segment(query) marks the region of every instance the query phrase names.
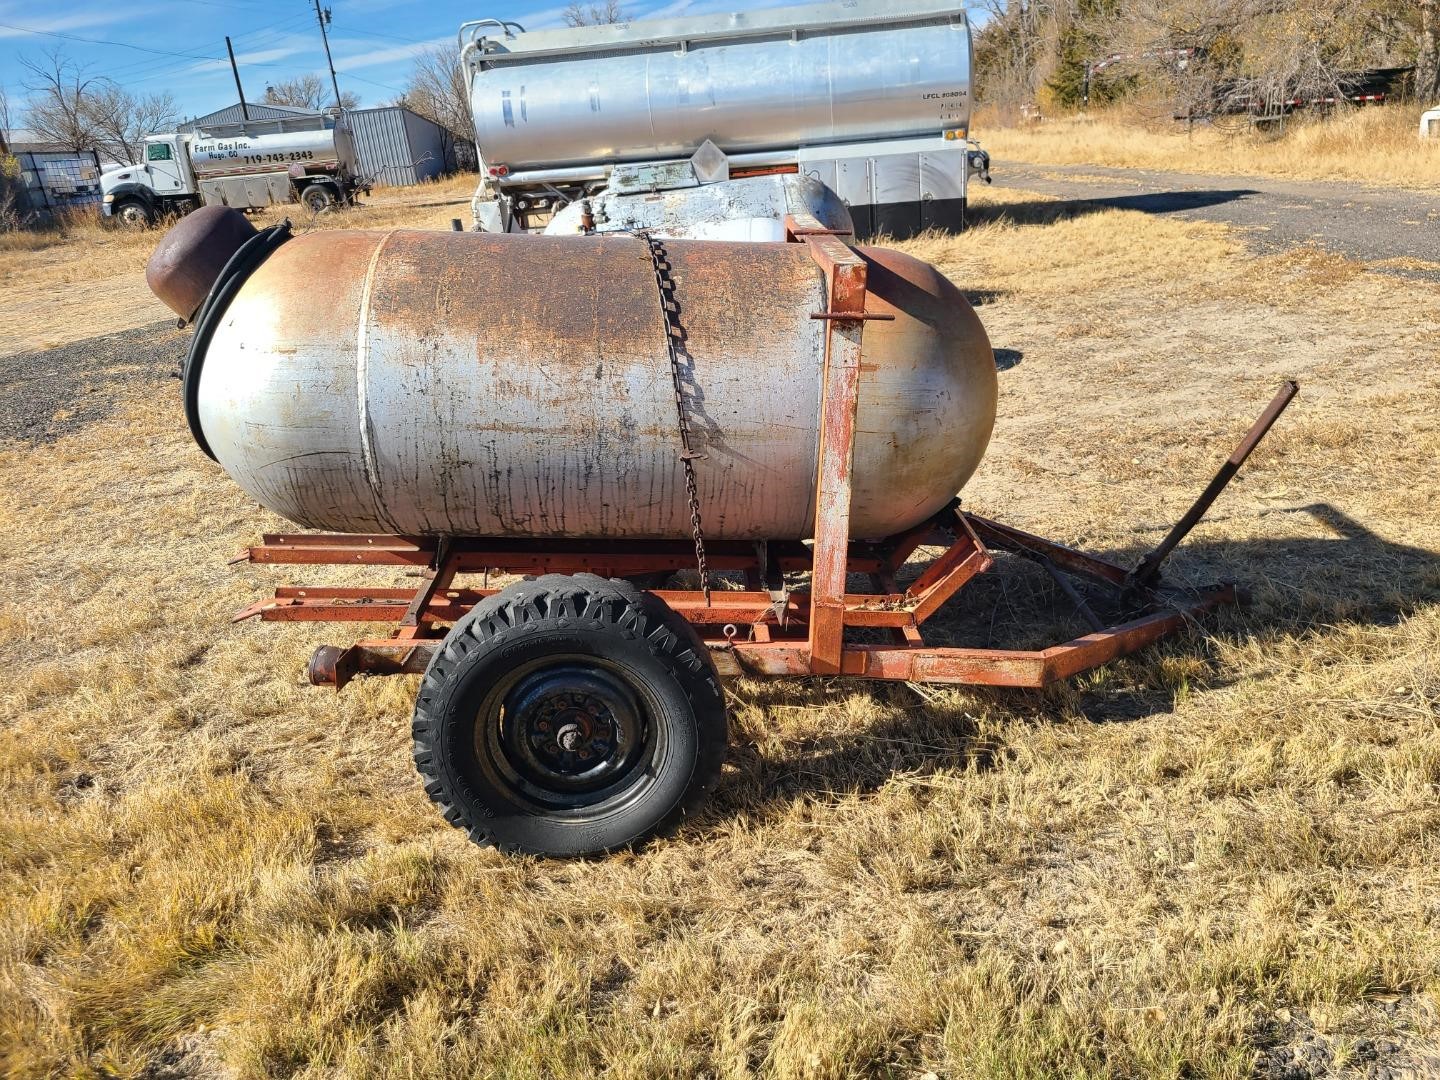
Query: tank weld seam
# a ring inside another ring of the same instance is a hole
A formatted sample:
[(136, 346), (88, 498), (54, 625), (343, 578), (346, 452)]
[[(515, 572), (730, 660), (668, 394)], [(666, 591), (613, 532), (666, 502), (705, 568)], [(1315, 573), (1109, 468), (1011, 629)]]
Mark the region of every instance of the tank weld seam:
[(381, 254), (395, 234), (393, 230), (383, 237), (372, 253), (363, 282), (360, 304), (358, 327), (356, 383), (362, 472), (373, 499), (377, 514), (397, 533), (401, 531), (386, 505), (382, 495), (378, 462), (375, 449), (368, 390), (368, 374), (371, 343), (370, 322), (374, 279)]

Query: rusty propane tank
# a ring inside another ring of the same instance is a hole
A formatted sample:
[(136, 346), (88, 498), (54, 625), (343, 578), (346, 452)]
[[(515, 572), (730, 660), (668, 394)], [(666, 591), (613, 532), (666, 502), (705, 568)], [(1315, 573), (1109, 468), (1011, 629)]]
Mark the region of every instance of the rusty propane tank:
[[(301, 525), (329, 530), (429, 535), (601, 538), (679, 538), (691, 534), (666, 333), (652, 258), (644, 240), (627, 235), (555, 237), (399, 230), (313, 232), (271, 246), (217, 312), (202, 310), (187, 373), (192, 430), (230, 476), (262, 505)], [(681, 330), (680, 359), (707, 537), (797, 540), (813, 533), (820, 397), (826, 324), (811, 315), (828, 310), (825, 277), (804, 244), (666, 241)], [(852, 536), (881, 538), (918, 524), (950, 500), (976, 469), (990, 436), (996, 411), (996, 371), (986, 334), (962, 294), (932, 266), (891, 249), (859, 248), (868, 265), (867, 312), (894, 317), (865, 323), (853, 470)], [(201, 257), (184, 235), (163, 253), (169, 268)], [(260, 233), (230, 263), (267, 242)], [(224, 241), (234, 250), (244, 231), (235, 229)], [(202, 261), (212, 281), (215, 252)]]

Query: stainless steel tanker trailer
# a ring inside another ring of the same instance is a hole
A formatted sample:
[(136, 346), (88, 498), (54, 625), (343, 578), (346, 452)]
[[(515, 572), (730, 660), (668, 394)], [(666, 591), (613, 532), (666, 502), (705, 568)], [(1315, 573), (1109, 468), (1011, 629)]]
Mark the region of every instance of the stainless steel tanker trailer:
[[(932, 266), (892, 249), (849, 246), (813, 218), (791, 217), (784, 243), (661, 240), (649, 235), (542, 236), (473, 233), (255, 230), (237, 211), (205, 207), (171, 229), (146, 270), (153, 290), (196, 330), (181, 374), (185, 415), (198, 445), (262, 506), (315, 531), (267, 535), (239, 557), (252, 563), (359, 566), (390, 574), (390, 583), (285, 586), (235, 617), (390, 624), (392, 632), (314, 651), (309, 679), (338, 689), (359, 675), (420, 674), (413, 726), (414, 759), (429, 795), (470, 838), (508, 850), (563, 855), (610, 850), (677, 827), (718, 780), (728, 737), (722, 677), (829, 675), (1034, 688), (1110, 661), (1182, 628), (1200, 611), (1236, 600), (1234, 586), (1176, 589), (1160, 580), (1160, 564), (1228, 481), (1295, 391), (1288, 384), (1167, 539), (1134, 567), (1094, 557), (961, 509), (957, 494), (980, 464), (996, 418), (997, 374), (988, 338), (963, 294)], [(927, 644), (926, 623), (1003, 556), (1041, 565), (1087, 625), (1080, 635), (1044, 649)]]
[[(957, 228), (963, 222), (970, 172), (988, 176), (988, 156), (970, 141), (972, 46), (966, 11), (952, 0), (849, 0), (776, 9), (528, 32), (516, 23), (490, 19), (463, 24), (459, 40), (483, 175), (472, 207), (477, 230), (622, 231), (644, 226), (672, 236), (782, 240), (785, 213), (808, 212), (833, 226), (831, 200), (848, 207), (855, 235), (907, 236), (925, 228)], [(769, 235), (755, 227), (721, 228), (723, 221), (768, 221)], [(690, 220), (698, 216), (706, 233), (694, 233)], [(724, 194), (700, 190), (712, 185), (732, 189)]]

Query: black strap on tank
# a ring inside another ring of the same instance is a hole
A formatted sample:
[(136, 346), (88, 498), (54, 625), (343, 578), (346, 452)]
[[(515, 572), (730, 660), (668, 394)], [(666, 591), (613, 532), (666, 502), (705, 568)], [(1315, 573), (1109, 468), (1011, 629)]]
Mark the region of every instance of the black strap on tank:
[(291, 224), (288, 220), (259, 232), (237, 249), (221, 270), (194, 319), (194, 335), (181, 372), (184, 411), (191, 434), (202, 451), (214, 461), (215, 456), (206, 439), (199, 420), (198, 400), (200, 377), (206, 354), (215, 330), (233, 298), (248, 278), (268, 257), (292, 236)]

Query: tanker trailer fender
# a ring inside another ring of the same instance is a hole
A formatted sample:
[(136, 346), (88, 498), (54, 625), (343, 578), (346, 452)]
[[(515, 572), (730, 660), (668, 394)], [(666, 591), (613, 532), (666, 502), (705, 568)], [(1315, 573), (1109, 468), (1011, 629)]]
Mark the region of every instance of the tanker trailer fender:
[(414, 761), (428, 794), (451, 825), (464, 830), (472, 841), (507, 851), (561, 857), (606, 852), (674, 831), (698, 809), (718, 780), (728, 741), (723, 689), (707, 648), (688, 622), (657, 598), (625, 582), (582, 573), (547, 575), (517, 583), (482, 601), (456, 623), (428, 663), (418, 694), (412, 728)]

